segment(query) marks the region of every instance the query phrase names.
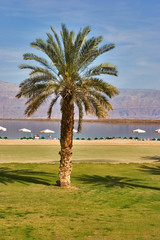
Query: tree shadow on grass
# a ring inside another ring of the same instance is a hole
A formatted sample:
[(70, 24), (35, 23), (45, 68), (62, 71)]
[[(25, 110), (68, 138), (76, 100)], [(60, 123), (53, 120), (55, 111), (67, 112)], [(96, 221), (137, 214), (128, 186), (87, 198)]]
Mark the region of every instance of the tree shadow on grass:
[(28, 184), (32, 183), (37, 184), (48, 185), (46, 186), (53, 185), (51, 182), (51, 181), (54, 176), (54, 174), (49, 173), (45, 172), (33, 171), (29, 169), (13, 170), (13, 169), (2, 167), (4, 168), (0, 168), (0, 183), (7, 185), (9, 183), (14, 183), (16, 182), (28, 185)]
[(160, 162), (160, 156), (154, 155), (156, 156), (146, 156), (142, 157), (143, 159), (148, 160), (153, 160), (157, 162)]
[(140, 180), (136, 179), (132, 179), (125, 177), (111, 176), (107, 176), (103, 177), (98, 175), (92, 175), (94, 176), (88, 175), (83, 175), (80, 177), (75, 178), (81, 181), (86, 184), (91, 184), (95, 186), (102, 185), (107, 187), (108, 188), (118, 187), (122, 188), (126, 187), (133, 188), (140, 188), (156, 190), (160, 190), (160, 188), (156, 187), (149, 186), (145, 185), (142, 184)]
[(149, 167), (151, 166), (142, 165), (141, 168), (141, 170), (139, 171), (148, 172), (154, 175), (160, 175), (160, 166), (154, 165), (156, 166)]

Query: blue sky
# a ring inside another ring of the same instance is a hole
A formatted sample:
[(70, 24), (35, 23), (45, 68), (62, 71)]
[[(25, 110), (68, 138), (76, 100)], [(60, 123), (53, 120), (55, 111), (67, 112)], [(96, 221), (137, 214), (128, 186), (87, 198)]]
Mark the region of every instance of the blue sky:
[(135, 88), (160, 89), (160, 12), (160, 0), (82, 0), (0, 0), (0, 7), (0, 80), (8, 82), (19, 83), (23, 80), (28, 77), (28, 71), (18, 69), (18, 65), (23, 64), (23, 54), (27, 52), (31, 52), (35, 51), (28, 45), (37, 38), (47, 39), (46, 34), (52, 25), (59, 34), (61, 23), (65, 23), (68, 29), (76, 32), (87, 25), (91, 26), (92, 30), (89, 37), (101, 35), (104, 37), (103, 43), (115, 43), (116, 48), (105, 54), (97, 61), (99, 63), (103, 61), (112, 63), (117, 65), (119, 75), (116, 77), (106, 76), (105, 80), (119, 88)]

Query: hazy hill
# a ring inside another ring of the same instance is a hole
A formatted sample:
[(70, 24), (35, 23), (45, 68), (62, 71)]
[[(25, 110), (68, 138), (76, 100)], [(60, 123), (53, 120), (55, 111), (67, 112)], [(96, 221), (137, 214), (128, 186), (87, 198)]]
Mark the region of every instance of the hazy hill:
[[(117, 118), (140, 119), (160, 119), (160, 90), (135, 89), (120, 89), (120, 94), (111, 100), (111, 102), (114, 108), (114, 112), (110, 112), (110, 118)], [(24, 103), (25, 103), (25, 99), (20, 99), (14, 98), (18, 91), (18, 85), (11, 83), (4, 82), (0, 81), (0, 118), (25, 118), (24, 111), (26, 107)], [(47, 108), (48, 104), (46, 103), (31, 117), (38, 118), (46, 118), (47, 114)], [(53, 118), (60, 118), (60, 113), (58, 104), (56, 105), (53, 112)], [(85, 118), (91, 118), (91, 116), (87, 117)]]
[[(9, 83), (0, 81), (0, 118), (25, 118), (24, 112), (26, 107), (25, 103), (26, 101), (26, 99), (22, 99), (22, 98), (19, 99), (15, 97), (19, 90), (19, 88), (17, 84)], [(46, 118), (47, 116), (47, 107), (45, 103), (44, 105), (40, 107), (40, 109), (31, 117), (36, 118)], [(58, 110), (54, 111), (54, 118), (59, 118), (60, 116), (60, 112)]]
[(110, 114), (112, 118), (117, 118), (144, 119), (160, 119), (160, 90), (137, 89), (120, 89), (120, 94), (114, 98), (113, 98), (111, 102), (114, 107), (114, 111)]

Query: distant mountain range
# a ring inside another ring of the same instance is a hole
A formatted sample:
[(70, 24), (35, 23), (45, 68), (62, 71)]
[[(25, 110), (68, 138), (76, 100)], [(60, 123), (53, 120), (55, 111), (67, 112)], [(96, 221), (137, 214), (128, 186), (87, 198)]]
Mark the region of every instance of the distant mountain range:
[[(109, 101), (112, 103), (114, 110), (108, 114), (110, 114), (110, 118), (119, 119), (149, 119), (153, 120), (160, 119), (160, 90), (136, 89), (120, 89), (120, 94)], [(0, 118), (25, 118), (24, 112), (26, 107), (25, 103), (26, 99), (17, 99), (15, 96), (19, 90), (17, 84), (9, 83), (0, 81)], [(34, 118), (47, 118), (47, 109), (48, 105), (47, 102), (31, 117)], [(52, 118), (60, 118), (61, 116), (59, 108), (59, 103), (54, 108)], [(89, 119), (94, 118), (91, 116), (84, 116)]]

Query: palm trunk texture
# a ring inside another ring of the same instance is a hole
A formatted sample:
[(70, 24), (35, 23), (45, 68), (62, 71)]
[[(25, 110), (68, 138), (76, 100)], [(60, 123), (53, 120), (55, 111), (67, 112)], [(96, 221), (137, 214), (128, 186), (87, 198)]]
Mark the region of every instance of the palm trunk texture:
[(62, 114), (61, 125), (61, 139), (60, 137), (61, 150), (59, 153), (61, 158), (60, 161), (59, 175), (59, 179), (57, 182), (58, 185), (62, 187), (69, 187), (71, 183), (70, 179), (72, 168), (72, 159), (71, 161), (72, 153), (71, 151), (72, 147), (73, 134), (74, 120), (74, 107), (73, 103), (71, 106), (70, 101), (70, 96), (66, 96), (62, 104), (61, 110)]

